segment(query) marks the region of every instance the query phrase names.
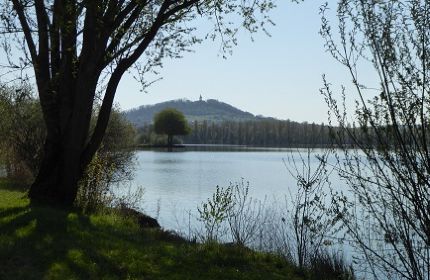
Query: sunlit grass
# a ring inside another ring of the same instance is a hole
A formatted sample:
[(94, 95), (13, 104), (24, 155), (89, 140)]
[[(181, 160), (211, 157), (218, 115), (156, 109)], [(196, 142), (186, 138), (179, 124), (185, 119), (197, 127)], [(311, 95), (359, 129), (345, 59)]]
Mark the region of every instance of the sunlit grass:
[(175, 279), (301, 279), (297, 270), (282, 259), (272, 255), (257, 253), (247, 249), (223, 246), (218, 244), (206, 245), (188, 243), (178, 238), (174, 238), (158, 230), (141, 230), (134, 221), (122, 217), (114, 213), (109, 213), (86, 216), (78, 213), (68, 213), (58, 209), (38, 207), (32, 209), (22, 187), (0, 178), (0, 279)]

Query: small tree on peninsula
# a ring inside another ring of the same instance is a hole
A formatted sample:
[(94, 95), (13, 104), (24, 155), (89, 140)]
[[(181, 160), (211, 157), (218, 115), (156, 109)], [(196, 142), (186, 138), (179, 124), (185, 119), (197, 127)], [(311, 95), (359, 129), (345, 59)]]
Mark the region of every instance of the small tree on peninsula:
[(168, 147), (173, 147), (173, 139), (174, 135), (187, 135), (191, 130), (187, 123), (186, 119), (182, 112), (172, 108), (168, 108), (158, 113), (154, 116), (154, 129), (157, 134), (167, 134), (167, 143)]

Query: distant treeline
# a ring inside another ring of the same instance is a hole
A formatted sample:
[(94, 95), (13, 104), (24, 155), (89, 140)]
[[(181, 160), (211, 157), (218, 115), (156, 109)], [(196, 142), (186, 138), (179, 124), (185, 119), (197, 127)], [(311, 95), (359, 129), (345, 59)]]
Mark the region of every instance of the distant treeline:
[[(192, 130), (189, 135), (180, 137), (183, 143), (188, 144), (218, 144), (243, 145), (273, 147), (312, 146), (325, 146), (333, 143), (329, 127), (323, 124), (307, 123), (308, 122), (300, 123), (288, 120), (263, 119), (265, 120), (235, 121), (212, 122), (206, 121), (195, 121), (189, 124)], [(152, 125), (146, 125), (139, 128), (139, 144), (158, 144), (161, 139), (154, 134)]]

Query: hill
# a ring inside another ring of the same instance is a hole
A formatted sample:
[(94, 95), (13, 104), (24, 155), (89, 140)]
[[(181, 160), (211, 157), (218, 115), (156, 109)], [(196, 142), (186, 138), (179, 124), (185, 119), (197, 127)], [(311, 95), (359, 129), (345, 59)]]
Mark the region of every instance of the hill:
[(191, 133), (176, 140), (181, 143), (188, 144), (243, 145), (265, 147), (291, 147), (314, 146), (326, 146), (333, 143), (329, 127), (323, 124), (319, 124), (304, 122), (300, 123), (295, 121), (287, 120), (281, 120), (269, 117), (257, 116), (245, 111), (239, 109), (226, 103), (211, 99), (207, 100), (191, 101), (184, 99), (180, 100), (174, 100), (156, 104), (143, 106), (125, 112), (126, 118), (138, 128), (139, 138), (138, 143), (144, 145), (162, 145), (165, 139), (156, 135), (151, 124), (153, 119), (154, 114), (166, 108), (174, 108), (184, 113), (188, 121), (191, 122)]
[(183, 99), (173, 100), (151, 105), (145, 105), (125, 112), (126, 118), (136, 126), (142, 126), (146, 124), (152, 123), (154, 114), (166, 108), (174, 108), (184, 113), (184, 114), (189, 122), (206, 120), (214, 122), (220, 122), (228, 120), (239, 121), (243, 121), (259, 119), (261, 118), (250, 113), (239, 109), (226, 103), (213, 99), (194, 101)]

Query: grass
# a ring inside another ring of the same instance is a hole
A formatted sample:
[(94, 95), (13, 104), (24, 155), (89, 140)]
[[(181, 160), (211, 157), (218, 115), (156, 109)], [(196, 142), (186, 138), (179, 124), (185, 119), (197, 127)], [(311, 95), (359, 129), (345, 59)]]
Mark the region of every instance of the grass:
[(31, 208), (22, 186), (0, 178), (0, 279), (170, 279), (303, 279), (300, 272), (296, 268), (277, 256), (229, 246), (193, 244), (159, 230), (140, 229), (134, 221), (120, 216), (114, 213), (98, 214), (86, 216), (75, 212), (69, 213), (57, 209), (38, 207)]

